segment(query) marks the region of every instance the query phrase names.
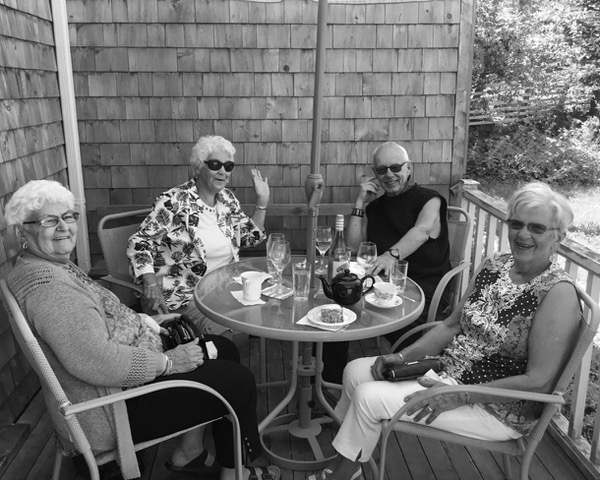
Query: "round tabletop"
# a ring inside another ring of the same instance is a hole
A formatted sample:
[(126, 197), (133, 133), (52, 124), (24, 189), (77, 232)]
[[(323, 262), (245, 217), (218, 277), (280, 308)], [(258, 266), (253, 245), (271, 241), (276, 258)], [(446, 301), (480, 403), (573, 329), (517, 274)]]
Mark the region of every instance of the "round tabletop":
[[(194, 299), (199, 310), (210, 319), (223, 326), (256, 336), (280, 340), (318, 342), (355, 340), (379, 336), (405, 327), (418, 318), (424, 307), (424, 295), (419, 286), (408, 278), (401, 304), (395, 307), (383, 309), (372, 305), (363, 297), (358, 303), (345, 307), (356, 313), (357, 319), (345, 329), (333, 332), (297, 323), (312, 309), (322, 305), (335, 303), (321, 292), (315, 296), (316, 289), (312, 289), (308, 300), (296, 300), (293, 296), (280, 300), (262, 295), (263, 305), (242, 305), (230, 292), (242, 289), (239, 277), (242, 272), (249, 271), (267, 272), (266, 258), (253, 258), (229, 264), (207, 274), (197, 283), (194, 293)], [(283, 284), (291, 287), (291, 263), (283, 274)], [(301, 257), (294, 257), (291, 262), (300, 261)], [(262, 287), (268, 286), (266, 281)]]

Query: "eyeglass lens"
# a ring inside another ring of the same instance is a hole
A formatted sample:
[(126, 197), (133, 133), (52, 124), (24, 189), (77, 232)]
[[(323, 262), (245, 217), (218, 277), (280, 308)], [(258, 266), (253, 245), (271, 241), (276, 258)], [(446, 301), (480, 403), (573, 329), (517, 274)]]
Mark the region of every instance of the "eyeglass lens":
[(386, 175), (388, 168), (391, 172), (396, 173), (400, 172), (405, 164), (406, 163), (401, 163), (403, 164), (396, 164), (381, 166), (376, 167), (375, 170), (378, 175)]
[(212, 159), (208, 160), (203, 161), (208, 167), (211, 171), (219, 171), (223, 166), (226, 172), (230, 172), (234, 169), (235, 165), (236, 164), (232, 161), (222, 162), (219, 160)]
[(25, 224), (31, 224), (36, 223), (44, 227), (52, 227), (58, 224), (60, 218), (66, 223), (73, 223), (77, 221), (80, 215), (79, 212), (68, 212), (59, 217), (54, 215), (46, 216), (36, 221), (22, 222)]
[[(520, 230), (525, 226), (530, 233), (538, 234), (542, 234), (546, 232), (549, 228), (544, 225), (536, 223), (525, 224), (525, 223), (517, 220), (509, 219), (507, 223), (510, 229), (515, 230)], [(552, 228), (549, 230), (553, 230), (556, 228)]]

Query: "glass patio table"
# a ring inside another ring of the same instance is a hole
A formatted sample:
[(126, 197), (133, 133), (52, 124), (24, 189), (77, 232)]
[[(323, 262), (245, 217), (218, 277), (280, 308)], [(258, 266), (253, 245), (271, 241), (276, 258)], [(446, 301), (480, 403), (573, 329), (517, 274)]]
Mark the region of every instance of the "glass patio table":
[[(346, 341), (377, 337), (404, 327), (416, 320), (424, 308), (424, 294), (417, 284), (408, 278), (402, 303), (396, 307), (383, 309), (373, 306), (363, 298), (354, 305), (344, 307), (356, 313), (357, 319), (344, 330), (332, 332), (297, 323), (313, 308), (322, 305), (335, 303), (321, 292), (317, 294), (318, 289), (312, 289), (308, 300), (295, 300), (292, 295), (282, 301), (262, 295), (263, 304), (244, 306), (230, 292), (242, 289), (239, 277), (243, 271), (267, 271), (266, 258), (253, 258), (223, 266), (204, 276), (195, 287), (194, 297), (197, 306), (204, 315), (221, 325), (254, 336), (292, 342), (292, 370), (289, 380), (283, 383), (289, 387), (286, 396), (259, 424), (260, 437), (266, 456), (283, 467), (298, 470), (310, 470), (322, 468), (332, 459), (325, 457), (317, 438), (322, 430), (322, 425), (333, 421), (340, 424), (332, 408), (324, 398), (323, 387), (340, 389), (340, 385), (323, 382), (321, 374), (323, 369), (322, 354), (322, 342)], [(294, 460), (277, 455), (265, 444), (265, 437), (286, 430), (292, 435), (307, 440), (315, 460)], [(311, 377), (314, 377), (314, 393), (328, 415), (312, 417), (313, 395)], [(279, 415), (298, 395), (298, 413)], [(291, 286), (291, 266), (283, 274), (283, 285)], [(260, 385), (265, 387), (282, 386), (282, 381)], [(302, 257), (294, 257), (291, 262), (300, 261)]]

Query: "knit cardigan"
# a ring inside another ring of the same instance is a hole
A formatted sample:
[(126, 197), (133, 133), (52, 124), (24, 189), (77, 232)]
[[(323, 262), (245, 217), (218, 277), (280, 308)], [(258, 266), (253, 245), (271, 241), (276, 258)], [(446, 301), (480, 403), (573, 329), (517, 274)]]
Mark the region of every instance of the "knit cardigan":
[[(18, 258), (15, 267), (8, 276), (8, 283), (52, 368), (71, 402), (78, 403), (119, 391), (123, 388), (139, 385), (154, 380), (158, 355), (149, 349), (121, 344), (110, 336), (114, 335), (97, 291), (68, 270), (79, 269), (73, 264), (52, 263), (29, 254)], [(120, 429), (129, 425), (125, 405), (98, 408), (77, 415), (95, 454), (117, 448), (117, 424)], [(52, 396), (44, 392), (51, 416), (63, 447), (72, 448), (67, 429), (56, 405), (52, 405)], [(120, 452), (131, 449), (131, 445), (119, 445)], [(142, 321), (133, 311), (133, 320)], [(120, 412), (117, 419), (114, 412)]]

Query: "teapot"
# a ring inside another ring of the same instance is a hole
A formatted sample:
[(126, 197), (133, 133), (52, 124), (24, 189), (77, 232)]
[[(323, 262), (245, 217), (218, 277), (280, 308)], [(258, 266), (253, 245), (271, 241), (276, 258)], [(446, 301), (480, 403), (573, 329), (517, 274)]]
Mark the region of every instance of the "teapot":
[[(375, 280), (372, 275), (367, 275), (361, 279), (356, 274), (351, 273), (349, 269), (345, 269), (344, 271), (338, 274), (332, 279), (330, 285), (324, 276), (318, 275), (322, 283), (324, 292), (327, 297), (332, 299), (337, 303), (341, 305), (352, 305), (358, 302), (362, 296), (372, 290)], [(370, 284), (365, 291), (364, 287), (365, 281), (370, 279)]]

